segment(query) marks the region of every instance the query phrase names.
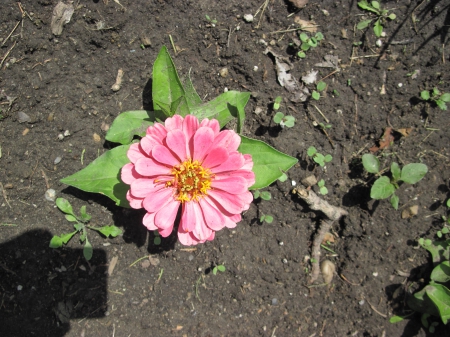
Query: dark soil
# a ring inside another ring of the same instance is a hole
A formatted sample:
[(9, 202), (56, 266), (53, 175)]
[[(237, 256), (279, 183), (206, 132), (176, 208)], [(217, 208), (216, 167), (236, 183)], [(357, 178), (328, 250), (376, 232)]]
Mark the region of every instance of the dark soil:
[[(59, 37), (54, 37), (49, 26), (56, 0), (22, 1), (23, 17), (16, 1), (3, 0), (0, 12), (0, 108), (2, 117), (0, 124), (0, 336), (428, 336), (417, 314), (397, 324), (388, 323), (391, 315), (408, 313), (404, 301), (408, 294), (424, 285), (431, 269), (429, 255), (415, 243), (419, 237), (433, 237), (443, 224), (441, 217), (448, 212), (444, 204), (449, 196), (449, 113), (419, 99), (421, 90), (436, 87), (450, 93), (449, 2), (440, 0), (426, 2), (403, 0), (381, 3), (398, 15), (396, 20), (386, 23), (382, 48), (377, 47), (373, 30), (353, 31), (364, 12), (357, 7), (357, 1), (312, 1), (295, 15), (316, 21), (325, 39), (301, 61), (290, 45), (297, 32), (277, 33), (272, 32), (294, 28), (294, 9), (283, 0), (270, 0), (262, 16), (260, 10), (253, 23), (245, 23), (242, 15), (257, 12), (264, 0), (190, 1), (156, 0), (150, 1), (76, 1), (74, 15)], [(106, 128), (120, 112), (149, 108), (152, 65), (161, 46), (168, 46), (181, 77), (189, 73), (200, 96), (208, 101), (227, 89), (251, 92), (244, 134), (264, 141), (299, 160), (299, 164), (288, 172), (289, 181), (271, 184), (272, 201), (255, 201), (234, 230), (222, 230), (214, 241), (192, 248), (183, 247), (171, 236), (157, 246), (141, 222), (143, 212), (117, 208), (111, 200), (64, 186), (58, 180), (79, 171), (111, 146), (103, 141)], [(312, 174), (325, 181), (330, 193), (323, 198), (346, 209), (350, 213), (332, 228), (337, 239), (331, 248), (337, 254), (322, 252), (336, 264), (337, 272), (330, 287), (307, 288), (310, 265), (307, 260), (321, 214), (312, 211), (291, 192), (292, 183)], [(389, 125), (395, 129), (414, 128), (407, 138), (397, 134), (392, 145), (377, 154), (385, 168), (393, 161), (402, 164), (424, 162), (430, 170), (420, 183), (399, 187), (400, 211), (394, 211), (388, 200), (370, 200), (370, 188), (374, 179), (362, 170), (361, 155), (368, 153)], [(77, 210), (85, 204), (96, 225), (115, 224), (123, 229), (124, 235), (110, 240), (91, 232), (89, 238), (95, 249), (92, 261), (85, 262), (77, 236), (62, 250), (47, 247), (52, 236), (71, 231), (72, 226), (44, 195), (48, 188), (55, 188), (57, 197), (67, 198)], [(267, 45), (293, 62), (292, 74), (298, 79), (314, 68), (328, 85), (324, 98), (304, 103), (290, 103), (287, 91), (278, 84), (272, 56), (264, 54)], [(277, 95), (285, 97), (281, 110), (296, 117), (295, 127), (280, 129), (273, 121), (272, 102)], [(325, 169), (315, 166), (305, 153), (309, 145), (334, 157)], [(339, 70), (314, 66), (330, 54), (340, 57)], [(313, 104), (330, 120), (329, 138), (313, 124), (313, 117), (325, 123)], [(118, 93), (111, 90), (119, 68), (124, 70), (124, 80)], [(418, 215), (402, 220), (401, 210), (418, 204)], [(440, 324), (433, 336), (448, 336), (448, 328)], [(262, 214), (274, 215), (272, 224), (258, 222)], [(226, 271), (213, 276), (212, 267), (224, 263)], [(119, 259), (111, 275), (106, 271), (114, 257)], [(19, 112), (27, 113), (31, 120), (21, 123)], [(152, 43), (141, 49), (142, 37), (148, 38)], [(219, 76), (220, 69), (228, 67), (228, 77)], [(180, 50), (175, 56), (168, 36)], [(144, 259), (131, 266), (134, 261), (151, 254), (153, 260)], [(213, 28), (204, 16), (218, 21)], [(57, 138), (68, 129), (71, 136)], [(379, 94), (384, 82), (386, 94)], [(417, 77), (407, 75), (420, 70)]]

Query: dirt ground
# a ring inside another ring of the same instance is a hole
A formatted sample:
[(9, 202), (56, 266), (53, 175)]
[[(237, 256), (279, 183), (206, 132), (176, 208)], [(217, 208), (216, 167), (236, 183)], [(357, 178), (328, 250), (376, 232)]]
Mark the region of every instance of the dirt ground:
[[(161, 0), (143, 1), (119, 0), (73, 1), (74, 14), (59, 36), (52, 35), (51, 20), (56, 0), (25, 0), (21, 2), (2, 0), (0, 9), (0, 336), (439, 336), (448, 335), (448, 328), (440, 324), (433, 335), (423, 328), (418, 314), (396, 324), (388, 323), (391, 315), (408, 313), (404, 301), (407, 294), (422, 287), (432, 267), (426, 250), (417, 248), (418, 237), (433, 237), (443, 224), (449, 192), (449, 113), (419, 99), (421, 90), (436, 87), (450, 93), (449, 4), (446, 0), (422, 1), (403, 0), (382, 2), (382, 7), (393, 9), (398, 18), (385, 24), (386, 35), (378, 41), (370, 26), (365, 32), (354, 28), (366, 13), (357, 7), (357, 1), (312, 1), (300, 11), (283, 0), (262, 1)], [(192, 248), (182, 247), (173, 235), (155, 246), (152, 235), (141, 224), (143, 212), (116, 207), (109, 199), (64, 186), (59, 180), (83, 168), (111, 146), (104, 141), (105, 130), (120, 112), (150, 107), (149, 96), (152, 65), (161, 46), (167, 45), (181, 77), (189, 74), (201, 98), (208, 101), (227, 89), (251, 92), (244, 134), (263, 141), (300, 160), (288, 173), (288, 181), (271, 184), (272, 201), (256, 199), (235, 229), (219, 231), (214, 241)], [(330, 287), (308, 288), (310, 246), (321, 217), (291, 193), (292, 183), (312, 174), (325, 181), (329, 192), (323, 199), (346, 209), (350, 213), (332, 228), (337, 240), (323, 255), (335, 263), (337, 272)], [(402, 165), (422, 161), (430, 169), (424, 179), (415, 185), (404, 185), (399, 188), (400, 211), (394, 211), (388, 200), (376, 201), (370, 199), (370, 188), (374, 179), (362, 169), (361, 156), (375, 145), (387, 127), (413, 129), (406, 137), (396, 132), (392, 145), (376, 153), (385, 168), (394, 160)], [(50, 237), (71, 231), (72, 226), (44, 193), (51, 188), (71, 202), (76, 210), (86, 204), (94, 225), (116, 224), (125, 233), (111, 240), (91, 232), (89, 238), (95, 250), (90, 264), (84, 260), (77, 236), (64, 249), (49, 249)], [(298, 80), (314, 68), (328, 85), (320, 100), (294, 103), (277, 80), (274, 55), (264, 53), (267, 47), (292, 62), (291, 74)], [(299, 38), (294, 16), (316, 22), (325, 39), (303, 59), (297, 58), (294, 40)], [(285, 99), (280, 110), (296, 118), (295, 127), (282, 129), (273, 122), (272, 102), (279, 95)], [(306, 154), (309, 145), (334, 158), (324, 169), (315, 165)], [(339, 57), (338, 66), (318, 67), (327, 54)], [(401, 211), (413, 205), (419, 206), (418, 215), (402, 220)], [(111, 91), (119, 68), (125, 72), (120, 91)], [(326, 134), (312, 124), (314, 120), (332, 125)], [(260, 215), (272, 214), (274, 223), (259, 223)], [(213, 275), (213, 266), (224, 264), (226, 271)], [(250, 24), (242, 18), (245, 14), (256, 15)], [(118, 259), (112, 273), (107, 273), (113, 259)], [(224, 67), (229, 71), (225, 78), (219, 74)]]

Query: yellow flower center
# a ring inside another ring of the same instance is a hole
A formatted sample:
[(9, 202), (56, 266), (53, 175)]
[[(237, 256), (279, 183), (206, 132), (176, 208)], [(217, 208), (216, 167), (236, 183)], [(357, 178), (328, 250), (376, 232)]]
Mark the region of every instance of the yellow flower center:
[(208, 190), (211, 189), (211, 181), (213, 178), (213, 174), (207, 169), (203, 168), (199, 162), (188, 159), (179, 165), (172, 168), (172, 172), (174, 179), (166, 183), (166, 187), (173, 187), (176, 191), (176, 199), (180, 201), (181, 203), (194, 200), (196, 201), (200, 198), (206, 195)]

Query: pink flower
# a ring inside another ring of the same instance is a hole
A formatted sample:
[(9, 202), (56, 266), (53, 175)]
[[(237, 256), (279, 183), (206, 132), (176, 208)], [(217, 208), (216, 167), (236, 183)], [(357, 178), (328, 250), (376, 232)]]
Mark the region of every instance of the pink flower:
[(171, 234), (178, 211), (181, 204), (181, 217), (178, 229), (178, 238), (183, 245), (193, 245), (214, 239), (215, 233), (225, 227), (234, 228), (241, 219), (241, 213), (248, 209), (253, 197), (248, 188), (255, 183), (255, 177), (252, 171), (253, 163), (250, 155), (243, 155), (237, 151), (240, 141), (239, 135), (230, 130), (220, 131), (219, 121), (205, 119), (200, 123), (195, 116), (189, 115), (184, 118), (178, 115), (165, 119), (165, 125), (157, 123), (147, 129), (146, 134), (139, 143), (132, 144), (127, 154), (131, 162), (122, 167), (121, 178), (123, 182), (130, 185), (127, 197), (131, 207), (137, 209), (144, 208), (147, 212), (143, 219), (143, 224), (150, 230), (158, 230), (161, 236), (166, 237)]

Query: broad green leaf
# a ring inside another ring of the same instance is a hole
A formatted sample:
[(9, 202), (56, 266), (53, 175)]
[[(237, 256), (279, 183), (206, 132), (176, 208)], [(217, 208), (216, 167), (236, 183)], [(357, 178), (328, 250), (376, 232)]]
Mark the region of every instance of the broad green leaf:
[(258, 189), (266, 187), (282, 176), (283, 172), (282, 171), (286, 172), (288, 170), (297, 163), (297, 159), (280, 152), (261, 141), (241, 136), (241, 143), (238, 149), (240, 153), (252, 155), (253, 163), (254, 163), (253, 170), (256, 180), (254, 185), (249, 188), (251, 189)]
[(361, 21), (357, 24), (357, 28), (358, 30), (362, 30), (368, 27), (372, 20), (373, 19), (368, 19), (370, 20), (365, 20)]
[(91, 244), (86, 237), (86, 241), (85, 244), (83, 248), (83, 254), (85, 258), (87, 261), (91, 260), (91, 259), (93, 255), (93, 248)]
[(221, 265), (217, 266), (217, 269), (222, 272), (225, 272), (226, 268), (224, 267), (226, 266)]
[(371, 3), (372, 7), (376, 9), (380, 9), (380, 5), (378, 1), (372, 1)]
[(304, 51), (308, 51), (310, 49), (310, 45), (307, 43), (305, 42), (301, 44), (301, 49)]
[(273, 222), (273, 216), (269, 215), (265, 215), (264, 217), (264, 221), (270, 224), (271, 223)]
[(63, 246), (63, 244), (67, 244), (70, 240), (77, 232), (78, 231), (73, 231), (75, 232), (64, 234), (63, 234), (60, 236), (55, 236), (51, 239), (49, 247), (52, 248), (59, 248)]
[(129, 162), (129, 160), (126, 154), (130, 145), (122, 145), (106, 152), (83, 169), (68, 177), (62, 179), (61, 182), (87, 192), (104, 194), (116, 202), (116, 205), (124, 207), (130, 207), (126, 198), (126, 193), (130, 186), (125, 184), (120, 179), (120, 172), (122, 167)]
[(74, 224), (74, 229), (75, 227), (76, 231), (80, 231), (84, 228), (84, 224), (77, 222), (79, 223)]
[(250, 93), (246, 92), (230, 91), (224, 93), (212, 100), (196, 107), (191, 110), (191, 114), (195, 115), (200, 121), (205, 118), (213, 118), (218, 120), (221, 128), (234, 118), (237, 118), (246, 112), (244, 109), (250, 97)]
[(447, 110), (447, 106), (446, 106), (445, 102), (440, 99), (439, 99), (435, 101), (438, 106), (441, 110)]
[(389, 322), (393, 324), (393, 323), (397, 323), (403, 321), (404, 319), (404, 317), (400, 316), (399, 316), (395, 315), (397, 316), (392, 316), (389, 320)]
[(391, 165), (391, 170), (392, 176), (394, 181), (397, 181), (401, 179), (401, 170), (399, 166), (396, 162), (393, 162)]
[(421, 92), (420, 95), (423, 100), (429, 100), (430, 98), (430, 92), (427, 90), (425, 90)]
[(165, 105), (165, 107), (169, 106), (181, 97), (185, 96), (185, 92), (176, 70), (174, 63), (165, 46), (163, 46), (160, 51), (154, 63), (153, 68), (152, 96), (153, 100), (153, 107), (155, 111), (161, 109), (158, 101)]
[(378, 37), (380, 37), (382, 33), (383, 28), (381, 24), (380, 19), (377, 19), (375, 23), (373, 28), (374, 30), (375, 35)]
[(190, 110), (197, 106), (202, 104), (202, 101), (200, 97), (196, 91), (193, 85), (189, 74), (184, 81), (184, 87), (186, 100)]
[(437, 308), (426, 292), (428, 286), (427, 286), (407, 299), (407, 303), (409, 307), (415, 311), (421, 313), (425, 313), (439, 318), (439, 312)]
[(423, 247), (431, 253), (433, 263), (437, 264), (442, 262), (443, 261), (449, 261), (450, 259), (450, 240), (444, 241), (432, 241), (428, 239), (421, 243)]
[(369, 5), (367, 1), (363, 0), (363, 1), (358, 2), (358, 6), (363, 9), (373, 12), (378, 14), (378, 11), (376, 9)]
[(371, 189), (371, 193), (370, 195), (372, 199), (385, 199), (392, 195), (395, 191), (395, 186), (391, 183), (389, 178), (385, 176), (378, 178), (374, 183)]
[(432, 284), (434, 285), (429, 285), (425, 287), (426, 293), (436, 306), (439, 312), (441, 318), (444, 324), (446, 324), (450, 318), (450, 290), (444, 286), (439, 284)]
[(80, 211), (81, 219), (85, 222), (89, 221), (91, 219), (91, 215), (87, 214), (86, 210), (86, 206), (84, 204), (80, 209)]
[(181, 116), (184, 117), (190, 113), (189, 107), (185, 96), (181, 96), (171, 104), (170, 110), (170, 114), (171, 116), (176, 115), (176, 114)]
[(301, 33), (300, 36), (299, 36), (302, 42), (307, 42), (309, 38), (309, 36), (305, 33)]
[(390, 202), (394, 209), (397, 210), (398, 210), (399, 201), (399, 197), (395, 194), (394, 193), (391, 197)]
[(444, 102), (450, 102), (450, 93), (445, 93), (440, 96), (440, 100)]
[(325, 82), (321, 81), (319, 81), (317, 85), (317, 89), (318, 91), (322, 91), (325, 90), (326, 86), (327, 86)]
[(102, 234), (107, 237), (112, 236), (110, 237), (115, 237), (121, 234), (122, 234), (122, 230), (119, 228), (113, 225), (107, 225), (109, 226), (104, 226), (100, 228), (96, 228), (96, 230), (100, 232)]
[(412, 163), (404, 166), (401, 173), (401, 180), (405, 182), (410, 184), (414, 184), (421, 180), (425, 175), (427, 173), (428, 169), (426, 165), (421, 163)]
[(68, 214), (66, 214), (65, 217), (67, 221), (72, 222), (77, 222), (78, 220), (75, 216)]
[(105, 139), (111, 142), (118, 143), (124, 145), (130, 144), (134, 136), (138, 136), (143, 137), (145, 134), (148, 127), (152, 125), (156, 120), (155, 112), (142, 110), (138, 110), (134, 111), (127, 111), (120, 114), (116, 117), (109, 129), (105, 137)]
[(433, 270), (430, 277), (433, 281), (443, 283), (450, 281), (450, 261), (443, 261), (443, 262), (436, 266)]
[(69, 201), (63, 198), (57, 198), (55, 203), (56, 203), (57, 206), (63, 213), (71, 215), (75, 217), (76, 219), (76, 216), (73, 211), (73, 209)]

